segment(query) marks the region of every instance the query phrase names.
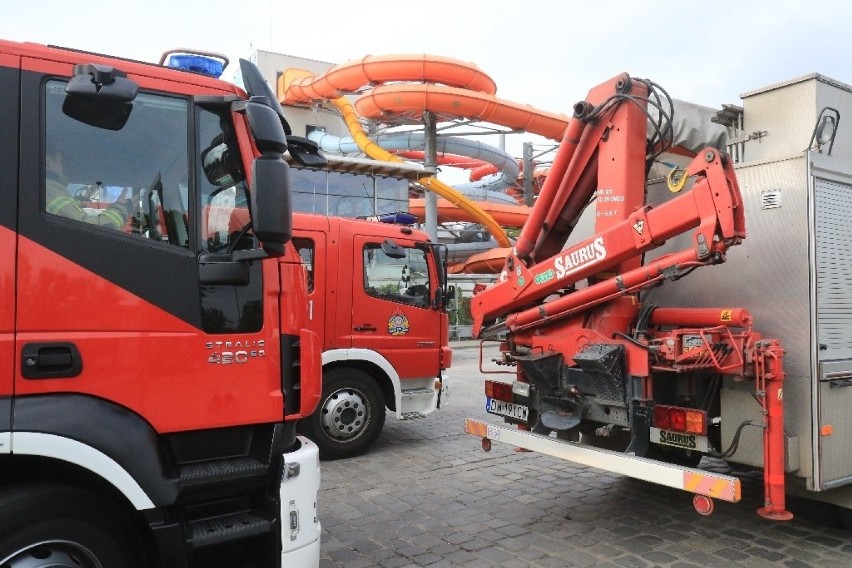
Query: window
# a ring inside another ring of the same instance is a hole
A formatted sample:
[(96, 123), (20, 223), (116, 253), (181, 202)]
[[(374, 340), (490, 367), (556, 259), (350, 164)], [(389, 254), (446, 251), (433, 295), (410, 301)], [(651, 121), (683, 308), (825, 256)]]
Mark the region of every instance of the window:
[(197, 146), (200, 152), (196, 177), (198, 181), (201, 211), (201, 249), (210, 252), (229, 252), (242, 249), (249, 249), (254, 247), (249, 206), (248, 190), (240, 158), (240, 154), (228, 114), (220, 115), (207, 109), (198, 109), (198, 131)]
[(293, 210), (327, 215), (353, 218), (362, 217), (371, 217), (378, 214), (409, 211), (408, 190), (409, 182), (404, 179), (370, 174), (306, 169), (294, 167), (291, 171), (291, 185), (293, 192)]
[(187, 187), (188, 183), (188, 103), (185, 99), (142, 93), (132, 102), (126, 122), (114, 129), (102, 128), (74, 119), (63, 111), (66, 82), (56, 80), (47, 82), (45, 89), (45, 127), (43, 212), (85, 224), (123, 232), (140, 238), (189, 248)]
[(406, 256), (400, 259), (388, 257), (378, 244), (366, 245), (363, 252), (364, 268), (364, 287), (367, 294), (374, 297), (401, 303), (422, 307), (430, 307), (430, 284), (427, 258), (423, 250), (411, 248), (405, 248)]
[(376, 176), (377, 214), (404, 212), (409, 210), (409, 197), (408, 192), (409, 184), (407, 180), (390, 177)]
[(361, 174), (330, 172), (328, 176), (328, 215), (341, 217), (354, 218), (374, 215), (374, 185), (372, 176)]
[(293, 237), (292, 241), (301, 259), (302, 264), (305, 268), (307, 272), (307, 284), (308, 292), (313, 292), (314, 286), (314, 269), (315, 247), (314, 241), (312, 239), (297, 237)]

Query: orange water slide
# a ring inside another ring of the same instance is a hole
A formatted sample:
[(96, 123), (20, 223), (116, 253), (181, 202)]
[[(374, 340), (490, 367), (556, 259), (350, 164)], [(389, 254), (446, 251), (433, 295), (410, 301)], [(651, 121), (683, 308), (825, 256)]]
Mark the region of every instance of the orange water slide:
[(449, 58), (425, 54), (398, 54), (394, 55), (374, 56), (370, 55), (338, 65), (319, 75), (306, 75), (304, 71), (296, 69), (286, 70), (279, 80), (279, 94), (284, 93), (286, 103), (307, 103), (312, 101), (335, 98), (347, 93), (353, 93), (364, 87), (393, 82), (432, 82), (493, 95), (496, 91), (496, 85), (492, 78), (478, 68), (475, 64)]
[(560, 140), (570, 119), (565, 115), (552, 113), (529, 106), (505, 100), (489, 94), (435, 84), (395, 84), (377, 86), (360, 96), (355, 103), (356, 110), (363, 117), (380, 120), (390, 120), (394, 117), (405, 117), (413, 120), (420, 119), (423, 113), (429, 111), (444, 119), (462, 118), (479, 120), (521, 131), (537, 134), (553, 140)]
[(286, 70), (279, 79), (278, 89), (280, 101), (287, 104), (307, 103), (318, 100), (328, 100), (369, 88), (355, 102), (355, 107), (361, 117), (391, 121), (403, 118), (419, 120), (424, 112), (430, 111), (443, 118), (475, 119), (560, 140), (569, 120), (568, 116), (497, 98), (495, 82), (474, 64), (453, 59), (431, 55), (404, 55), (368, 56), (336, 66), (320, 75), (294, 69)]
[(448, 271), (453, 274), (492, 274), (499, 273), (504, 268), (507, 256), (511, 253), (511, 248), (492, 248), (492, 249), (471, 255), (464, 262), (454, 263), (448, 267)]
[[(478, 205), (502, 226), (510, 228), (521, 228), (527, 219), (531, 208), (521, 205), (514, 205), (486, 202), (478, 202)], [(438, 222), (456, 222), (471, 221), (470, 216), (448, 201), (441, 199), (437, 203)], [(409, 199), (409, 212), (421, 219), (425, 217), (425, 199)]]
[(470, 172), (470, 181), (477, 181), (488, 175), (492, 175), (498, 172), (498, 168), (494, 165), (490, 164), (485, 164), (481, 166), (474, 169)]

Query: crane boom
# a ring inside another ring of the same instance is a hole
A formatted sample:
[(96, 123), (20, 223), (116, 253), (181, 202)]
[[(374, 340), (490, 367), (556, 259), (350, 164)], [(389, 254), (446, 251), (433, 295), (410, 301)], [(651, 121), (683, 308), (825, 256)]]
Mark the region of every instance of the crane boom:
[[(553, 319), (581, 307), (590, 307), (624, 293), (634, 292), (644, 285), (658, 280), (663, 274), (676, 274), (678, 266), (721, 262), (728, 247), (739, 243), (746, 236), (742, 201), (734, 172), (725, 155), (710, 147), (700, 152), (683, 174), (696, 179), (692, 190), (658, 207), (645, 206), (646, 136), (648, 84), (622, 74), (591, 90), (587, 100), (578, 103), (549, 176), (512, 253), (508, 256), (499, 282), (476, 296), (471, 307), (475, 335), (479, 336)], [(693, 228), (690, 251), (658, 260), (651, 269), (642, 266), (641, 254)], [(562, 250), (585, 207), (594, 198), (598, 201), (595, 235), (572, 247)], [(558, 292), (562, 297), (539, 306), (534, 304)], [(589, 279), (589, 286), (578, 293), (574, 287), (582, 279)], [(491, 326), (498, 318), (507, 318), (504, 325)]]

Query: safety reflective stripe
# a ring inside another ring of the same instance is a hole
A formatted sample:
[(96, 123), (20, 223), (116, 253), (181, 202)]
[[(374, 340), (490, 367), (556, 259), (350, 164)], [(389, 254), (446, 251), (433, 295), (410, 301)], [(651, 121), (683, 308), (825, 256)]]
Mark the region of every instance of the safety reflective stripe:
[(76, 200), (69, 196), (60, 196), (51, 200), (47, 205), (46, 209), (48, 213), (56, 215), (65, 207), (69, 205), (74, 206), (77, 210)]
[(107, 209), (100, 214), (101, 217), (106, 219), (117, 228), (121, 228), (124, 224), (125, 220), (119, 213), (112, 209)]
[[(69, 196), (60, 196), (51, 200), (46, 207), (46, 211), (50, 214), (57, 215), (61, 215), (61, 211), (66, 207), (71, 206), (73, 210), (81, 215), (85, 215), (85, 212), (81, 210), (75, 199)], [(117, 229), (121, 229), (124, 225), (126, 218), (112, 207), (103, 211), (99, 215), (99, 220), (104, 220), (98, 224), (105, 225), (110, 225)]]
[(695, 493), (734, 502), (739, 501), (741, 497), (741, 488), (739, 483), (734, 483), (728, 478), (721, 478), (715, 475), (685, 471), (683, 474), (683, 489), (689, 492)]
[(466, 419), (465, 424), (465, 432), (474, 436), (487, 437), (487, 425), (482, 422), (478, 422), (470, 419)]
[(560, 440), (528, 431), (521, 431), (516, 428), (492, 424), (469, 418), (465, 420), (465, 432), (475, 436), (545, 454), (557, 458), (673, 488), (737, 503), (741, 498), (741, 483), (738, 478), (728, 475), (690, 468), (571, 442)]

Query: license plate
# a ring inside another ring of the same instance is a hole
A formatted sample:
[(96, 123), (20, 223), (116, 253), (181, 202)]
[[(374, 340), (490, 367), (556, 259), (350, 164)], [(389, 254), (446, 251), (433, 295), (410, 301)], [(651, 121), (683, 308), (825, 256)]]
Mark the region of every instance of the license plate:
[(523, 421), (528, 421), (529, 413), (529, 407), (507, 402), (491, 398), (486, 398), (486, 412), (497, 415)]
[(709, 452), (709, 444), (706, 436), (669, 431), (656, 428), (650, 428), (650, 441), (658, 444), (706, 453)]

